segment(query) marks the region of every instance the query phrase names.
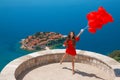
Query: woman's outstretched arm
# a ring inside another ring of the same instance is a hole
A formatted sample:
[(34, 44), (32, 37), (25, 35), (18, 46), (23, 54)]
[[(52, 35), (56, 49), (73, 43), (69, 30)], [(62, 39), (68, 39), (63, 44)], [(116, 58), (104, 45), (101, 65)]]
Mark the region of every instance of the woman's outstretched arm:
[(81, 29), (77, 36), (78, 38), (84, 31), (84, 29)]

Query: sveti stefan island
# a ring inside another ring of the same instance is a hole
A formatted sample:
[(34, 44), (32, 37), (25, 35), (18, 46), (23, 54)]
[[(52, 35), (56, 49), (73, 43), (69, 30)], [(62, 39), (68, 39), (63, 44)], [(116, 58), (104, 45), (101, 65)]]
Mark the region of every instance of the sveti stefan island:
[(0, 80), (120, 80), (120, 9), (119, 11), (120, 5), (120, 0), (0, 0)]
[(58, 48), (56, 47), (61, 47), (63, 44), (66, 38), (65, 36), (59, 33), (51, 32), (38, 32), (33, 35), (26, 37), (28, 38), (23, 39), (20, 41), (21, 45), (21, 49), (32, 51), (40, 50), (53, 49)]

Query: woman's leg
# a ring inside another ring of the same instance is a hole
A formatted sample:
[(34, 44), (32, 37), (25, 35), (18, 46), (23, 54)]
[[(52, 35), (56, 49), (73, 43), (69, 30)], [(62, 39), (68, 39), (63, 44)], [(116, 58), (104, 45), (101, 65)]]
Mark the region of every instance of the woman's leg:
[(74, 75), (74, 68), (75, 56), (72, 56), (72, 71)]
[(64, 58), (69, 54), (65, 53), (60, 61), (60, 64), (62, 64), (62, 63), (64, 59)]

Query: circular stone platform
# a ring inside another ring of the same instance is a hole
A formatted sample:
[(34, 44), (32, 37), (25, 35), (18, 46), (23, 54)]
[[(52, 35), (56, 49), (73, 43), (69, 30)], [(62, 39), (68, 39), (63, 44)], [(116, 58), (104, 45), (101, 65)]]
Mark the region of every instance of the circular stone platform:
[(63, 64), (61, 66), (59, 63), (62, 57), (65, 53), (65, 49), (55, 49), (51, 50), (48, 50), (40, 51), (32, 53), (29, 54), (16, 59), (12, 61), (4, 67), (0, 74), (0, 80), (120, 80), (120, 63), (119, 63), (113, 59), (107, 56), (102, 55), (98, 53), (87, 51), (81, 50), (77, 50), (77, 54), (75, 58), (75, 72), (77, 72), (73, 75), (72, 76), (71, 65), (71, 56), (66, 57), (64, 60)]
[(73, 76), (71, 69), (72, 69), (71, 66), (72, 66), (70, 62), (68, 62), (70, 63), (66, 62), (61, 65), (59, 63), (55, 63), (39, 67), (34, 69), (28, 73), (24, 76), (22, 77), (24, 78), (19, 80), (44, 80), (42, 79), (47, 80), (110, 80), (109, 77), (110, 79), (109, 75), (105, 74), (106, 73), (97, 68), (96, 67), (81, 63), (75, 63), (75, 73)]

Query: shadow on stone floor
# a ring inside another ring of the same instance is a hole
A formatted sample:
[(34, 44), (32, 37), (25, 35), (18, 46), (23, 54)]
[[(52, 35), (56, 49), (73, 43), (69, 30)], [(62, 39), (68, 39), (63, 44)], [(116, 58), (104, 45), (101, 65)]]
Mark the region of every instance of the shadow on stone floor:
[[(96, 74), (88, 73), (78, 70), (75, 70), (75, 74), (78, 74), (83, 76), (94, 77), (102, 80), (106, 80), (102, 78), (95, 75)], [(71, 70), (71, 71), (73, 70), (67, 67), (63, 67), (63, 69)]]

